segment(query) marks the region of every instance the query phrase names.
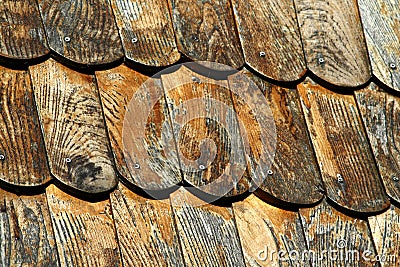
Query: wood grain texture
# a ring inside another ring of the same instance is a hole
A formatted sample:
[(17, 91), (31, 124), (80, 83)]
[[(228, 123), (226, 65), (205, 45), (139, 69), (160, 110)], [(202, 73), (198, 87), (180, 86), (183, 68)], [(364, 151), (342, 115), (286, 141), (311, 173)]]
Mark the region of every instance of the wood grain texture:
[(235, 110), (234, 110), (231, 93), (229, 89), (227, 80), (216, 80), (203, 76), (201, 72), (193, 71), (183, 65), (179, 70), (173, 73), (160, 76), (165, 92), (177, 145), (181, 168), (185, 181), (206, 193), (215, 196), (233, 196), (241, 194), (248, 190), (250, 186), (250, 178), (246, 171), (247, 165)]
[(367, 52), (357, 5), (357, 1), (351, 0), (340, 0), (336, 1), (320, 0), (315, 1), (309, 0), (295, 0), (295, 2), (308, 69), (309, 69), (320, 78), (334, 85), (346, 87), (353, 87), (365, 84), (370, 79), (371, 74)]
[(374, 212), (383, 210), (388, 207), (389, 202), (380, 179), (369, 145), (353, 95), (342, 95), (331, 92), (316, 84), (312, 80), (308, 79), (299, 85), (298, 89), (302, 99), (303, 110), (319, 164), (328, 197), (342, 207), (358, 212)]
[(265, 179), (259, 188), (266, 193), (275, 197), (284, 202), (298, 204), (312, 204), (322, 200), (324, 189), (312, 145), (307, 133), (307, 128), (301, 106), (299, 94), (296, 89), (287, 89), (273, 85), (247, 72), (246, 74), (254, 80), (259, 88), (264, 94), (268, 104), (272, 111), (275, 122), (277, 142), (276, 151), (273, 163), (271, 167), (272, 175)]
[(117, 190), (110, 195), (113, 215), (123, 262), (125, 266), (184, 266), (177, 233), (174, 224), (172, 210), (169, 202), (165, 202), (158, 200), (150, 200), (139, 196), (120, 184)]
[(34, 0), (2, 0), (0, 7), (0, 56), (8, 58), (23, 60), (34, 59), (48, 54), (49, 50), (47, 46), (45, 34), (36, 1)]
[(101, 107), (98, 91), (91, 76), (75, 72), (51, 59), (41, 64), (30, 67), (36, 102), (38, 108), (44, 134), (45, 142), (51, 173), (60, 181), (66, 185), (78, 190), (89, 193), (99, 193), (107, 191), (115, 187), (117, 180), (114, 170)]
[(180, 241), (184, 257), (185, 264), (188, 266), (245, 266), (242, 252), (236, 226), (234, 222), (232, 207), (221, 207), (205, 203), (183, 189), (181, 189), (171, 194), (171, 201), (175, 217)]
[[(400, 7), (400, 0), (359, 0), (358, 4), (363, 25), (365, 37), (367, 44), (373, 74), (382, 82), (393, 89), (400, 91)], [(394, 67), (390, 65), (395, 63)]]
[(38, 2), (49, 46), (57, 55), (75, 63), (83, 65), (102, 65), (114, 62), (122, 58), (123, 54), (122, 44), (120, 39), (112, 10), (108, 0), (75, 0), (71, 1), (57, 0), (38, 0)]
[(180, 54), (177, 48), (174, 31), (167, 3), (167, 1), (145, 0), (111, 0), (111, 2), (124, 48), (126, 58), (135, 62), (146, 65), (159, 67), (169, 65), (174, 63), (180, 59)]
[(350, 217), (339, 212), (324, 201), (319, 205), (312, 208), (300, 209), (300, 215), (308, 248), (312, 266), (378, 266), (376, 260), (376, 252), (374, 248), (373, 241), (366, 221), (361, 219)]
[(368, 218), (369, 223), (372, 235), (375, 245), (380, 261), (381, 267), (399, 266), (400, 262), (400, 242), (399, 238), (400, 228), (400, 209), (392, 205), (391, 205), (390, 209), (383, 213), (376, 216), (372, 216)]
[(198, 0), (194, 1), (188, 0), (170, 0), (170, 6), (179, 50), (184, 54), (193, 60), (218, 62), (235, 68), (239, 68), (244, 65), (244, 60), (238, 36), (235, 27), (235, 22), (233, 16), (231, 3), (227, 0)]
[(10, 184), (20, 186), (36, 186), (41, 185), (51, 180), (46, 159), (46, 154), (36, 107), (34, 100), (33, 91), (28, 72), (8, 69), (0, 67), (0, 155), (2, 159), (0, 161), (0, 180), (4, 181)]
[(53, 266), (58, 266), (58, 262), (56, 246), (45, 194), (33, 196), (18, 196), (4, 191), (0, 189), (0, 266), (38, 266), (42, 267)]
[(275, 0), (265, 1), (251, 0), (247, 1), (237, 0), (233, 0), (233, 6), (241, 42), (244, 52), (246, 63), (252, 68), (263, 75), (269, 78), (280, 81), (295, 81), (301, 78), (306, 72), (306, 66), (300, 38), (300, 34), (296, 18), (295, 8), (292, 0)]
[(63, 192), (53, 185), (50, 185), (46, 190), (48, 203), (55, 236), (60, 264), (60, 266), (102, 266), (106, 267), (113, 266), (122, 266), (120, 259), (120, 253), (116, 238), (109, 200), (94, 203), (81, 200)]
[[(246, 263), (246, 266), (310, 266), (309, 260), (300, 258), (296, 261), (290, 261), (290, 255), (291, 251), (297, 251), (300, 255), (307, 250), (300, 221), (297, 212), (289, 211), (274, 207), (264, 202), (253, 195), (240, 202), (233, 203), (233, 207), (235, 218)], [(282, 251), (279, 256), (278, 251)]]
[(400, 202), (400, 186), (398, 178), (400, 178), (400, 149), (398, 144), (400, 143), (400, 111), (399, 98), (391, 95), (380, 90), (375, 84), (371, 84), (370, 86), (360, 91), (355, 92), (357, 102), (369, 139), (380, 173), (388, 195), (395, 200)]

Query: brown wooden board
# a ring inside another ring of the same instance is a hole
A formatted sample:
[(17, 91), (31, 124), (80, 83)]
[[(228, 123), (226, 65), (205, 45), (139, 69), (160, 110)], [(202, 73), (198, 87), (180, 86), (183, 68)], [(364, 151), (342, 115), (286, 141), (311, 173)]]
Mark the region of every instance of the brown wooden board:
[(180, 56), (175, 40), (175, 36), (169, 11), (167, 1), (161, 1), (153, 0), (149, 1), (143, 0), (111, 0), (111, 3), (124, 48), (126, 58), (135, 62), (146, 65), (159, 67), (172, 64), (179, 60)]
[(102, 266), (106, 267), (113, 266), (121, 266), (120, 253), (116, 238), (109, 200), (94, 203), (81, 200), (63, 192), (53, 185), (50, 185), (46, 191), (49, 208), (54, 230), (60, 264), (62, 266)]
[(306, 72), (306, 66), (300, 38), (300, 34), (296, 18), (295, 8), (292, 0), (274, 0), (266, 1), (250, 0), (246, 1), (238, 0), (233, 0), (233, 6), (241, 42), (244, 52), (246, 63), (252, 68), (263, 75), (269, 78), (280, 81), (295, 81), (301, 78)]
[(376, 260), (376, 253), (370, 231), (369, 232), (368, 223), (364, 220), (350, 217), (339, 212), (324, 201), (319, 205), (312, 208), (300, 209), (300, 215), (309, 252), (308, 255), (311, 260), (312, 266), (378, 266)]
[(372, 216), (368, 218), (369, 223), (372, 235), (378, 255), (380, 263), (382, 267), (399, 266), (400, 262), (400, 242), (399, 238), (400, 228), (400, 209), (392, 205), (389, 209), (383, 213), (376, 216)]
[(235, 68), (239, 68), (244, 65), (244, 61), (239, 39), (235, 27), (231, 4), (229, 0), (206, 0), (202, 1), (198, 0), (194, 1), (182, 0), (171, 0), (170, 5), (178, 46), (179, 50), (188, 57), (194, 60), (218, 62)]
[(47, 46), (45, 34), (36, 1), (34, 0), (2, 0), (0, 7), (0, 56), (8, 58), (24, 60), (37, 58), (48, 54), (49, 50)]
[(227, 80), (216, 80), (204, 76), (183, 66), (178, 70), (170, 74), (162, 75), (161, 79), (165, 92), (177, 145), (179, 152), (181, 168), (185, 181), (196, 187), (200, 190), (214, 196), (232, 196), (242, 194), (250, 188), (250, 179), (246, 171), (246, 160), (244, 154), (241, 135)]
[(84, 0), (74, 0), (70, 1), (56, 0), (38, 0), (39, 6), (47, 36), (49, 46), (57, 55), (67, 59), (75, 63), (85, 65), (102, 65), (111, 63), (122, 58), (123, 54), (122, 44), (120, 39), (112, 10), (108, 0), (94, 0), (90, 1)]
[(0, 66), (0, 167), (0, 180), (4, 181), (10, 184), (21, 186), (36, 186), (41, 185), (47, 182), (51, 179), (46, 159), (46, 155), (36, 107), (34, 100), (33, 91), (28, 72), (8, 69)]
[(45, 194), (30, 196), (18, 196), (4, 191), (0, 189), (0, 266), (39, 266), (43, 267), (54, 266), (58, 266), (58, 260), (56, 246)]
[(307, 64), (308, 69), (309, 69), (320, 78), (334, 85), (346, 87), (353, 87), (365, 84), (371, 77), (369, 62), (356, 0), (338, 0), (333, 2), (326, 0), (294, 0), (296, 7)]
[(112, 193), (110, 197), (113, 215), (123, 262), (125, 266), (183, 266), (183, 257), (181, 251), (177, 233), (174, 224), (174, 220), (171, 207), (169, 202), (163, 202), (159, 200), (150, 200), (139, 196), (120, 184), (117, 190)]
[(36, 102), (38, 108), (44, 134), (45, 143), (51, 172), (61, 182), (75, 189), (89, 193), (99, 193), (107, 191), (115, 187), (117, 180), (114, 170), (98, 92), (91, 76), (76, 72), (50, 59), (41, 64), (30, 67)]
[(244, 260), (238, 235), (236, 226), (234, 222), (233, 212), (231, 207), (221, 207), (206, 203), (202, 201), (183, 189), (181, 189), (171, 194), (171, 202), (172, 204), (185, 263), (188, 266), (235, 266), (233, 267), (245, 266)]
[(296, 251), (300, 255), (304, 253), (307, 249), (303, 234), (302, 227), (297, 212), (289, 211), (274, 207), (264, 202), (253, 195), (240, 202), (233, 203), (233, 209), (245, 260), (247, 266), (310, 266), (309, 260), (299, 257), (295, 260), (291, 261), (290, 256), (294, 259), (295, 255), (290, 255)]
[[(273, 163), (271, 167), (272, 174), (260, 184), (260, 189), (268, 194), (273, 196), (284, 202), (298, 204), (312, 204), (318, 202), (324, 195), (324, 188), (315, 157), (312, 145), (307, 133), (307, 128), (301, 106), (299, 94), (296, 89), (287, 89), (273, 85), (247, 72), (246, 72), (256, 83), (259, 88), (264, 94), (273, 114), (276, 126), (277, 140), (276, 151)], [(258, 195), (262, 198), (262, 193)]]
[(303, 109), (320, 168), (327, 192), (326, 193), (329, 198), (341, 206), (350, 210), (358, 212), (374, 212), (383, 210), (388, 207), (389, 202), (383, 187), (361, 120), (354, 97), (350, 95), (342, 95), (334, 93), (314, 83), (310, 78), (298, 85), (298, 89), (301, 96)]
[(159, 79), (147, 77), (124, 66), (113, 69), (96, 73), (110, 138), (119, 171), (128, 182), (143, 189), (154, 190), (169, 189), (182, 180), (175, 148), (171, 149), (163, 142), (174, 141), (169, 121), (168, 112), (164, 98), (164, 93)]
[(396, 201), (400, 202), (400, 150), (398, 146), (400, 142), (400, 99), (382, 91), (374, 83), (364, 89), (355, 93), (359, 109), (363, 119), (369, 139), (375, 158), (377, 164), (386, 189), (387, 194)]
[(368, 49), (373, 74), (382, 82), (393, 89), (400, 91), (400, 22), (399, 18), (400, 8), (400, 0), (394, 0), (390, 1), (384, 0), (359, 0), (358, 3)]

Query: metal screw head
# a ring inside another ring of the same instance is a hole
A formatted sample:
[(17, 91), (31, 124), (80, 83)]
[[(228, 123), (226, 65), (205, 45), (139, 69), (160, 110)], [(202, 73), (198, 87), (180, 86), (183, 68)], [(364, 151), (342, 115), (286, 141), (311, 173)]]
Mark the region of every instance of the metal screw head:
[(131, 43), (137, 43), (138, 42), (138, 38), (134, 37), (134, 39), (133, 37), (131, 41), (133, 42)]
[(193, 76), (192, 79), (192, 81), (200, 84), (201, 82), (200, 78)]
[(71, 163), (73, 161), (69, 158), (67, 158), (65, 159), (66, 163)]
[(259, 54), (260, 57), (265, 57), (266, 55), (267, 54), (263, 51), (262, 50)]
[(325, 59), (323, 57), (319, 57), (321, 58), (318, 58), (318, 63), (321, 64), (325, 63)]
[(134, 169), (140, 169), (140, 164), (136, 163), (135, 165), (134, 163), (134, 167), (133, 165)]
[(273, 173), (273, 171), (272, 170), (268, 170), (267, 173), (268, 175), (272, 175)]
[(344, 181), (344, 180), (341, 174), (337, 174), (337, 178), (339, 183), (343, 183)]
[(5, 160), (5, 155), (1, 154), (0, 155), (0, 160)]
[(396, 176), (393, 176), (392, 179), (393, 181), (398, 182), (399, 180), (400, 179)]
[(69, 36), (65, 36), (64, 39), (65, 42), (68, 43), (72, 40), (71, 39)]
[(395, 63), (390, 63), (389, 66), (392, 70), (395, 70), (397, 67)]
[(203, 165), (199, 165), (199, 169), (201, 170), (205, 170), (206, 168), (207, 167)]

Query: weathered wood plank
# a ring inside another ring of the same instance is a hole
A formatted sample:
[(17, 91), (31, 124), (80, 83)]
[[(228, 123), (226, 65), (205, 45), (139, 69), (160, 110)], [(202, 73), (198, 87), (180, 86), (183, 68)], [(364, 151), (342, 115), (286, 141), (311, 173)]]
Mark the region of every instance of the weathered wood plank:
[(2, 0), (0, 7), (0, 56), (10, 58), (23, 60), (34, 59), (48, 54), (49, 50), (47, 46), (45, 34), (36, 1), (34, 0)]
[(242, 202), (233, 203), (233, 207), (235, 218), (244, 255), (246, 262), (246, 266), (311, 266), (308, 259), (299, 257), (293, 261), (289, 261), (292, 256), (294, 260), (294, 255), (289, 254), (295, 251), (301, 256), (307, 249), (303, 234), (302, 227), (297, 212), (283, 210), (269, 205), (252, 194)]
[(109, 200), (94, 203), (81, 200), (63, 192), (53, 185), (50, 185), (46, 191), (49, 208), (54, 230), (60, 264), (62, 266), (102, 266), (106, 267), (113, 266), (121, 266), (120, 255), (119, 249), (116, 238)]
[(271, 168), (272, 174), (258, 187), (263, 191), (284, 202), (298, 204), (310, 204), (315, 203), (322, 199), (324, 188), (315, 157), (312, 145), (307, 133), (307, 128), (301, 106), (299, 94), (296, 89), (287, 89), (273, 85), (247, 72), (245, 73), (253, 80), (264, 94), (267, 102), (272, 112), (275, 121), (277, 142), (274, 160)]
[(145, 0), (111, 0), (111, 3), (119, 30), (126, 56), (128, 59), (141, 64), (158, 67), (172, 64), (179, 60), (180, 56), (175, 40), (175, 36), (167, 2), (153, 0), (149, 1)]
[(181, 245), (186, 265), (191, 266), (245, 266), (242, 252), (236, 226), (234, 222), (233, 212), (231, 207), (221, 207), (206, 203), (202, 201), (183, 189), (181, 189), (171, 194), (171, 201), (175, 217)]
[(214, 196), (232, 196), (242, 194), (250, 188), (250, 178), (247, 174), (246, 169), (247, 165), (235, 110), (234, 109), (232, 99), (227, 80), (216, 80), (204, 76), (200, 73), (191, 70), (185, 66), (170, 74), (161, 75), (161, 78), (165, 92), (175, 136), (180, 159), (180, 165), (185, 181), (202, 191)]
[(394, 89), (400, 91), (400, 7), (400, 0), (359, 0), (358, 4), (362, 21), (373, 73), (381, 82)]
[(350, 217), (339, 212), (330, 206), (324, 201), (319, 205), (312, 208), (300, 209), (300, 215), (309, 252), (308, 254), (313, 266), (376, 266), (376, 252), (373, 245), (373, 241), (366, 221), (361, 219)]
[(96, 73), (109, 133), (118, 169), (125, 179), (135, 186), (150, 190), (168, 189), (177, 184), (182, 180), (175, 148), (171, 149), (165, 142), (174, 142), (173, 136), (168, 117), (168, 111), (165, 103), (163, 90), (159, 79), (146, 77), (124, 66), (113, 69)]
[(39, 7), (48, 40), (49, 47), (59, 56), (80, 65), (102, 65), (114, 62), (122, 58), (123, 54), (122, 44), (120, 39), (112, 10), (108, 0), (75, 0), (71, 1), (55, 0), (38, 0)]
[(13, 194), (0, 190), (0, 266), (40, 266), (44, 267), (51, 266), (58, 266), (58, 262), (56, 246), (48, 208), (45, 195), (43, 194), (32, 196), (17, 196)]
[(310, 0), (295, 0), (299, 24), (308, 68), (321, 79), (338, 86), (349, 87), (359, 86), (364, 84), (370, 79), (371, 74), (367, 52), (357, 5), (357, 1), (351, 0), (339, 0), (335, 1), (321, 0), (314, 1)]
[(51, 179), (46, 160), (46, 155), (36, 107), (29, 75), (27, 71), (20, 71), (8, 69), (0, 67), (0, 167), (0, 180), (1, 180), (13, 185), (24, 186), (36, 186), (41, 185), (47, 182)]
[(177, 234), (174, 224), (172, 210), (169, 202), (165, 202), (158, 200), (152, 200), (146, 199), (134, 193), (120, 184), (117, 190), (112, 193), (110, 197), (113, 215), (123, 262), (125, 266), (183, 266), (183, 259)]
[(235, 27), (235, 22), (233, 17), (231, 3), (227, 0), (210, 0), (202, 1), (198, 0), (194, 1), (182, 0), (170, 0), (170, 6), (179, 50), (184, 54), (193, 60), (218, 62), (236, 68), (243, 66), (244, 61), (239, 39)]
[(369, 139), (380, 173), (388, 195), (395, 200), (400, 202), (400, 150), (398, 146), (400, 142), (400, 99), (382, 91), (374, 84), (372, 84), (368, 87), (355, 93), (359, 108)]
[(299, 79), (306, 73), (306, 66), (300, 38), (300, 34), (296, 18), (295, 8), (292, 0), (281, 0), (265, 1), (251, 0), (247, 1), (233, 0), (234, 11), (238, 27), (239, 34), (245, 57), (246, 63), (256, 71), (269, 78), (280, 81), (294, 81)]
[(316, 84), (312, 80), (308, 79), (299, 85), (298, 89), (302, 99), (302, 105), (309, 131), (315, 150), (326, 189), (327, 196), (342, 207), (359, 212), (374, 212), (383, 210), (388, 207), (389, 202), (380, 179), (369, 145), (353, 95), (342, 95), (331, 92)]
[(51, 172), (61, 182), (75, 189), (89, 193), (99, 193), (107, 191), (115, 187), (117, 180), (113, 166), (97, 88), (94, 83), (92, 76), (76, 72), (50, 59), (41, 64), (30, 67), (36, 102), (38, 108), (44, 134), (45, 143)]
[(386, 212), (376, 216), (369, 217), (368, 219), (372, 235), (379, 258), (378, 258), (382, 267), (399, 266), (400, 262), (400, 241), (399, 237), (400, 229), (400, 209), (392, 205)]

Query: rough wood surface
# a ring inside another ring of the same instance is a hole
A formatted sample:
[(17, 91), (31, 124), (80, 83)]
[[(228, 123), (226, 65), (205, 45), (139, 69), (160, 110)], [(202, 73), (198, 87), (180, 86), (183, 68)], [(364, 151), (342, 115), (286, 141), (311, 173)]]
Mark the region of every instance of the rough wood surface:
[(365, 38), (366, 40), (373, 73), (380, 81), (396, 90), (400, 91), (400, 7), (400, 0), (359, 0), (358, 4), (364, 29)]
[(338, 0), (333, 2), (326, 0), (295, 0), (296, 7), (307, 64), (308, 68), (321, 79), (338, 86), (351, 87), (359, 86), (366, 83), (370, 78), (371, 74), (366, 47), (357, 5), (357, 1), (351, 0)]
[(183, 266), (183, 259), (177, 234), (174, 224), (174, 220), (171, 207), (168, 201), (164, 202), (159, 200), (150, 200), (139, 196), (120, 184), (117, 190), (112, 193), (110, 197), (113, 215), (123, 262), (125, 266)]
[(180, 56), (175, 40), (175, 36), (169, 11), (167, 1), (147, 0), (111, 0), (111, 3), (119, 30), (126, 56), (128, 59), (141, 64), (153, 66), (164, 66), (172, 64), (179, 60)]
[(266, 1), (250, 0), (246, 1), (238, 0), (232, 0), (241, 42), (244, 52), (246, 63), (256, 71), (269, 78), (280, 81), (294, 81), (299, 79), (306, 73), (306, 66), (300, 38), (300, 34), (296, 18), (295, 8), (292, 0), (274, 0)]
[(227, 80), (216, 80), (203, 76), (201, 72), (193, 71), (183, 65), (179, 70), (170, 74), (162, 75), (161, 78), (165, 92), (177, 145), (179, 152), (181, 168), (185, 180), (203, 192), (216, 196), (231, 196), (240, 194), (248, 190), (250, 186), (250, 179), (246, 171), (246, 160), (243, 149), (242, 138), (239, 131), (239, 126), (233, 104)]
[(46, 198), (44, 194), (32, 196), (17, 196), (13, 194), (0, 190), (0, 266), (39, 266), (43, 267), (52, 266), (58, 266), (58, 262), (56, 246), (48, 208)]
[(58, 0), (38, 0), (39, 6), (47, 36), (48, 43), (50, 47), (57, 55), (67, 59), (75, 63), (85, 65), (102, 65), (111, 63), (123, 57), (123, 52), (122, 45), (109, 1), (105, 0), (74, 0), (70, 1)]
[(198, 0), (194, 1), (188, 0), (171, 0), (170, 4), (179, 50), (187, 56), (194, 60), (218, 62), (236, 68), (240, 68), (244, 63), (243, 56), (233, 16), (231, 4), (229, 0)]
[(54, 230), (60, 264), (62, 266), (102, 266), (106, 267), (113, 266), (121, 266), (120, 253), (116, 238), (109, 200), (94, 203), (81, 200), (63, 192), (53, 185), (50, 185), (46, 191), (49, 208)]
[(324, 201), (319, 205), (312, 208), (300, 209), (300, 215), (310, 256), (312, 266), (378, 266), (376, 262), (376, 252), (374, 248), (373, 241), (366, 221), (359, 219), (350, 217), (339, 212)]
[[(299, 257), (297, 261), (290, 261), (291, 251), (297, 251), (300, 255), (307, 250), (300, 221), (297, 212), (287, 211), (271, 206), (253, 195), (251, 195), (243, 201), (239, 202), (233, 204), (233, 208), (242, 248), (246, 262), (246, 266), (310, 266), (309, 260)], [(279, 255), (278, 251), (283, 251)]]
[(8, 58), (19, 59), (24, 60), (37, 58), (48, 54), (49, 50), (47, 46), (45, 34), (36, 1), (34, 0), (2, 0), (0, 7), (0, 56)]
[(315, 150), (325, 186), (327, 191), (327, 196), (342, 207), (359, 212), (374, 212), (383, 210), (388, 207), (389, 202), (380, 179), (368, 141), (364, 131), (361, 119), (353, 96), (336, 94), (316, 84), (312, 80), (308, 79), (302, 83), (298, 87), (302, 100), (303, 109), (308, 127)]
[(400, 99), (382, 91), (375, 85), (375, 84), (371, 84), (368, 88), (362, 90), (355, 93), (358, 104), (375, 158), (388, 195), (400, 203), (400, 150), (398, 145), (400, 142)]
[(259, 88), (264, 94), (275, 119), (277, 143), (275, 156), (271, 169), (272, 173), (260, 186), (261, 190), (287, 203), (304, 204), (312, 204), (318, 202), (323, 196), (324, 189), (312, 145), (307, 133), (307, 128), (301, 106), (299, 94), (296, 89), (287, 89), (273, 85), (248, 73), (256, 83)]
[(232, 207), (221, 207), (206, 203), (202, 201), (183, 189), (182, 189), (171, 194), (171, 201), (175, 217), (180, 241), (184, 257), (185, 264), (188, 266), (235, 266), (233, 267), (245, 266), (244, 260), (238, 235), (236, 226), (234, 222)]
[(75, 72), (50, 59), (41, 64), (30, 67), (35, 96), (43, 129), (46, 148), (51, 172), (61, 182), (77, 190), (90, 193), (99, 193), (107, 191), (115, 187), (117, 181), (113, 165), (99, 98), (98, 91), (91, 76)]
[(400, 209), (392, 205), (386, 212), (376, 216), (372, 216), (368, 219), (372, 235), (375, 245), (380, 261), (381, 267), (400, 266), (400, 241), (399, 237), (400, 229)]
[(11, 184), (21, 186), (35, 186), (43, 184), (47, 182), (51, 179), (46, 159), (46, 155), (36, 107), (29, 75), (26, 71), (17, 71), (0, 67), (0, 169), (0, 180), (4, 181)]

